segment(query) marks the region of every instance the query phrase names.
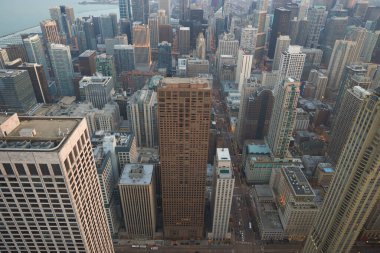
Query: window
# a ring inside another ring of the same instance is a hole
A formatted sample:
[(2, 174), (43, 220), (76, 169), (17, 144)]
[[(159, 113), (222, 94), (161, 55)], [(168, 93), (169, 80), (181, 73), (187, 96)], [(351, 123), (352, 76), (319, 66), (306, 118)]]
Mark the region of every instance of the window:
[(15, 166), (19, 175), (26, 175), (26, 174), (23, 164), (17, 164), (19, 163), (15, 164)]
[(47, 164), (39, 164), (39, 165), (42, 175), (46, 176), (50, 175), (50, 174)]
[(14, 174), (11, 164), (7, 163), (3, 163), (3, 166), (5, 170), (8, 175), (14, 175)]
[(37, 170), (35, 164), (27, 164), (27, 166), (29, 170), (30, 175), (35, 176), (37, 176), (38, 175)]
[(52, 167), (54, 175), (59, 176), (63, 175), (62, 174), (61, 169), (59, 165), (60, 164), (52, 164)]

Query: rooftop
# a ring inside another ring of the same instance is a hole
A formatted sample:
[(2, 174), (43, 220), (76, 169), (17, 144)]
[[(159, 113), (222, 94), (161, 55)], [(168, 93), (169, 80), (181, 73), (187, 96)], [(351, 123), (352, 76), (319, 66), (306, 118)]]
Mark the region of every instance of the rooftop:
[(119, 185), (149, 185), (152, 183), (153, 171), (153, 165), (151, 164), (126, 164), (123, 171), (121, 176), (120, 179)]
[(273, 194), (271, 189), (269, 185), (256, 185), (254, 186), (257, 196), (260, 197), (273, 197)]
[(217, 148), (217, 156), (218, 160), (231, 161), (230, 152), (229, 154), (229, 149), (227, 148)]
[(187, 78), (172, 77), (168, 78), (163, 78), (161, 81), (161, 89), (164, 88), (191, 88), (206, 89), (210, 89), (210, 85), (208, 80), (206, 79), (196, 77), (194, 78)]
[(95, 54), (96, 56), (96, 51), (92, 50), (87, 50), (83, 52), (83, 53), (78, 56), (81, 57), (87, 57), (91, 56)]
[(219, 167), (221, 168), (216, 168), (217, 170), (217, 174), (219, 179), (232, 179), (233, 177), (233, 173), (231, 168), (227, 167)]
[(266, 143), (262, 143), (264, 144), (248, 144), (247, 147), (247, 153), (250, 154), (255, 154), (268, 155), (272, 152)]
[(315, 196), (315, 195), (310, 185), (301, 169), (298, 167), (293, 167), (290, 166), (282, 168), (284, 175), (292, 189), (295, 196)]
[(19, 74), (26, 71), (27, 70), (22, 70), (6, 69), (0, 69), (0, 78), (6, 78), (18, 76)]

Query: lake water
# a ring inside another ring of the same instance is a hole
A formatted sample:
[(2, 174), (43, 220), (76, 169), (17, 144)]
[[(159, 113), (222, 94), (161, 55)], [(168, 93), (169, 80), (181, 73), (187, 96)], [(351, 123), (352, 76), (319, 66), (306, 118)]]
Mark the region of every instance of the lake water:
[(6, 35), (24, 30), (28, 28), (39, 26), (39, 22), (45, 19), (50, 19), (49, 8), (51, 7), (61, 5), (65, 5), (74, 7), (75, 17), (79, 17), (91, 15), (95, 16), (99, 16), (103, 14), (114, 13), (119, 14), (118, 5), (81, 5), (77, 3), (83, 0), (0, 0), (0, 37)]

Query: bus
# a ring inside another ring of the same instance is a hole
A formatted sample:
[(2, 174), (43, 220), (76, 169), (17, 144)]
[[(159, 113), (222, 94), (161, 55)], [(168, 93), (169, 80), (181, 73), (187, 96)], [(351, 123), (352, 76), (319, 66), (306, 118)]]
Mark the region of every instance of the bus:
[(253, 223), (249, 222), (249, 229), (252, 229), (252, 224)]

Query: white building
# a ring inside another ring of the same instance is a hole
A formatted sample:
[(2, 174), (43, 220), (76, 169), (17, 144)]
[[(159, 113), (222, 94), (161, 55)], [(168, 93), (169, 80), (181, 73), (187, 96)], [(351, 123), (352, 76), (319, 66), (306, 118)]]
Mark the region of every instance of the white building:
[(249, 51), (253, 54), (256, 47), (257, 28), (252, 27), (252, 25), (248, 25), (248, 26), (242, 29), (241, 33), (240, 44), (240, 48), (244, 50)]
[(231, 235), (228, 231), (229, 220), (230, 216), (231, 207), (235, 180), (233, 175), (233, 171), (229, 151), (227, 148), (218, 148), (215, 160), (214, 178), (213, 185), (213, 197), (212, 202), (213, 222), (212, 233), (209, 237), (213, 240), (219, 240), (230, 239)]
[[(284, 80), (288, 77), (300, 82), (306, 55), (301, 51), (302, 47), (298, 46), (296, 46), (290, 45), (286, 51), (282, 52), (281, 57), (279, 69), (280, 72), (279, 81), (280, 86)], [(275, 89), (275, 95), (276, 93), (276, 87)]]
[(309, 115), (308, 113), (301, 108), (297, 108), (296, 111), (296, 119), (295, 126), (294, 130), (296, 131), (301, 130), (307, 130), (309, 125), (310, 120)]
[(240, 49), (238, 53), (237, 67), (236, 70), (235, 83), (237, 83), (239, 92), (241, 92), (243, 85), (250, 76), (251, 74), (251, 70), (253, 59), (253, 54), (249, 52), (242, 49)]
[(85, 76), (80, 80), (79, 85), (79, 89), (84, 91), (85, 96), (86, 100), (92, 102), (93, 106), (101, 110), (107, 103), (111, 101), (111, 97), (114, 90), (114, 83), (112, 77), (104, 77), (99, 75), (97, 76)]
[(290, 38), (288, 35), (281, 35), (277, 38), (275, 52), (273, 60), (272, 69), (273, 70), (277, 70), (279, 69), (282, 53), (283, 52), (287, 50), (290, 44), (291, 39)]

